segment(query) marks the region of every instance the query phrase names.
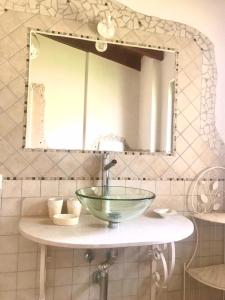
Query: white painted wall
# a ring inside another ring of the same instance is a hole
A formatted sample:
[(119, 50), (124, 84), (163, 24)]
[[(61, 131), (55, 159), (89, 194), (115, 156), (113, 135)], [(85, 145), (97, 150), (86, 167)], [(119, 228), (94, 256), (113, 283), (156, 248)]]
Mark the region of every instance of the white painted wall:
[(184, 23), (193, 27), (194, 27), (207, 36), (214, 43), (215, 47), (216, 60), (218, 73), (217, 93), (216, 112), (216, 124), (219, 132), (225, 142), (225, 121), (224, 123), (225, 108), (225, 36), (224, 32), (225, 26), (225, 0), (172, 0), (168, 1), (164, 0), (118, 0), (119, 2), (124, 4), (135, 10), (145, 14)]
[(137, 149), (138, 115), (139, 85), (140, 76), (139, 71), (133, 69), (93, 54), (89, 52), (88, 73), (88, 82), (86, 112), (86, 125), (85, 148), (89, 150), (91, 149), (95, 150), (96, 141), (103, 136), (112, 134), (121, 137), (125, 137), (128, 144), (132, 149)]
[(161, 67), (160, 62), (154, 59), (144, 56), (141, 63), (140, 89), (139, 110), (139, 148), (146, 150), (150, 149), (151, 152), (155, 152), (160, 146), (159, 139), (160, 133), (159, 127), (160, 119), (159, 121), (160, 116), (159, 112), (160, 108), (159, 102), (161, 97), (160, 75), (160, 71)]
[[(30, 83), (40, 83), (45, 85), (45, 101), (44, 128), (46, 144), (48, 148), (57, 149), (82, 149), (83, 145), (83, 122), (85, 79), (85, 66), (86, 56), (85, 52), (55, 41), (40, 35), (38, 37), (40, 44), (40, 52), (39, 56), (31, 61), (31, 70), (29, 80)], [(39, 146), (32, 143), (32, 147)]]
[[(140, 86), (139, 113), (139, 149), (150, 149), (151, 152), (160, 151), (165, 151), (172, 152), (172, 143), (171, 145), (172, 135), (170, 128), (172, 129), (172, 119), (170, 113), (172, 108), (168, 106), (169, 82), (175, 78), (175, 57), (174, 53), (164, 52), (164, 61), (160, 61), (144, 56), (141, 63)], [(170, 140), (169, 147), (166, 145), (168, 144), (167, 140)]]
[(152, 70), (153, 59), (152, 59), (144, 57), (143, 56), (141, 64), (140, 83), (140, 87), (139, 108), (139, 127), (138, 125), (139, 131), (138, 135), (139, 141), (139, 145), (140, 149), (150, 149), (150, 129), (151, 125), (149, 116), (151, 116), (151, 108), (152, 80), (152, 75), (151, 68)]
[(173, 100), (175, 99), (170, 99), (169, 95), (170, 91), (170, 82), (174, 80), (175, 80), (175, 54), (171, 52), (165, 52), (164, 55), (164, 59), (161, 63), (161, 119), (161, 123), (160, 130), (161, 145), (160, 149), (164, 151), (169, 153), (173, 151), (172, 145), (173, 135), (172, 128), (173, 130)]

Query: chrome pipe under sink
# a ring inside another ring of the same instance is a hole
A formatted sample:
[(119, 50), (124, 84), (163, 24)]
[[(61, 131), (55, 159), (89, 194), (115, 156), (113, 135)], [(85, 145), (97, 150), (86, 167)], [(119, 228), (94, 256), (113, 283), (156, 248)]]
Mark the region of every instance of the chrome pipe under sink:
[(94, 278), (93, 277), (94, 282), (99, 284), (100, 288), (100, 293), (99, 300), (107, 300), (108, 296), (108, 271), (100, 271), (98, 270), (93, 274)]
[(100, 296), (99, 300), (107, 300), (108, 296), (108, 273), (109, 269), (115, 262), (118, 256), (118, 250), (116, 249), (110, 249), (108, 253), (107, 254), (107, 260), (102, 263), (98, 265), (98, 269), (93, 274), (93, 279), (94, 283), (98, 283), (100, 287)]

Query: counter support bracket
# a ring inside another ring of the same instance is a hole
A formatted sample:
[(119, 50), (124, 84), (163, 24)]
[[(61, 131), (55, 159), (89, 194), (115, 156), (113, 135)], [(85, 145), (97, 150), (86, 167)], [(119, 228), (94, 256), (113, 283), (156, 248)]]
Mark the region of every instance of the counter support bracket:
[[(176, 243), (172, 242), (171, 243), (162, 245), (153, 245), (152, 248), (149, 253), (152, 257), (152, 274), (151, 295), (151, 299), (154, 300), (156, 299), (157, 293), (159, 291), (166, 287), (168, 282), (170, 279), (174, 271), (175, 265), (175, 244)], [(162, 264), (163, 276), (157, 271), (159, 264)], [(167, 251), (170, 253), (170, 258), (168, 258), (169, 261), (166, 260), (164, 252)]]
[(39, 300), (45, 300), (45, 291), (46, 273), (46, 260), (47, 246), (42, 244), (40, 246), (40, 273), (39, 282), (40, 286), (39, 295)]

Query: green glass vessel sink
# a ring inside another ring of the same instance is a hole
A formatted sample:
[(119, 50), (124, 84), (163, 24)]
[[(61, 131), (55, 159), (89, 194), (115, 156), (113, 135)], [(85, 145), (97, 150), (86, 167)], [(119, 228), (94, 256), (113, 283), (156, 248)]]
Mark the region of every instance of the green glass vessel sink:
[(142, 214), (149, 206), (152, 202), (155, 197), (155, 194), (149, 191), (137, 188), (124, 187), (118, 186), (111, 186), (107, 187), (88, 187), (77, 190), (76, 194), (82, 205), (86, 207), (91, 214), (98, 218), (109, 222), (109, 227), (116, 227), (119, 223), (136, 217)]

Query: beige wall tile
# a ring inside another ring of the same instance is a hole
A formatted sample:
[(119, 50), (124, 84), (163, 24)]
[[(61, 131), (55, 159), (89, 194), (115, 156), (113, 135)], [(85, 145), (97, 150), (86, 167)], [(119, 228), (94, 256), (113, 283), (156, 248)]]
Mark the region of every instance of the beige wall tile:
[(146, 278), (147, 276), (147, 279), (150, 275), (151, 268), (148, 260), (147, 262), (145, 261), (141, 262), (139, 262), (138, 269), (139, 267), (138, 273), (138, 277), (141, 278)]
[(22, 202), (22, 208), (21, 212), (22, 216), (43, 216), (47, 216), (48, 214), (47, 200), (44, 198), (40, 198), (37, 197), (33, 198), (24, 198)]
[[(20, 176), (18, 175), (26, 168), (28, 164), (21, 154), (20, 155), (17, 151), (15, 154), (11, 155), (5, 163), (5, 165), (9, 170), (12, 174), (16, 174), (16, 176)], [(19, 138), (18, 136), (17, 139)], [(21, 139), (20, 140), (21, 142)]]
[(2, 207), (0, 209), (0, 216), (19, 216), (20, 214), (21, 202), (21, 198), (3, 198), (2, 201)]
[(56, 269), (55, 272), (55, 286), (71, 285), (72, 283), (72, 277), (73, 273), (72, 268), (62, 268), (60, 269)]
[(179, 290), (179, 292), (172, 292), (168, 293), (167, 300), (178, 300), (182, 299), (182, 294)]
[(10, 272), (14, 272), (17, 271), (17, 266), (18, 256), (15, 254), (1, 254), (0, 257), (0, 273), (2, 272), (6, 273)]
[(36, 290), (34, 289), (26, 289), (22, 290), (18, 290), (17, 293), (17, 299), (20, 300), (34, 300), (38, 299), (36, 297)]
[(37, 262), (37, 253), (35, 252), (33, 253), (19, 253), (18, 258), (18, 271), (27, 271), (36, 270), (38, 265)]
[(125, 186), (125, 182), (127, 181), (123, 180), (110, 180), (110, 181), (109, 185), (114, 186)]
[(0, 217), (0, 235), (14, 235), (18, 233), (18, 224), (19, 220), (18, 217)]
[(21, 196), (21, 192), (22, 182), (21, 180), (4, 180), (3, 183), (3, 197), (19, 197)]
[(94, 181), (92, 180), (77, 180), (77, 189), (84, 188), (85, 187), (89, 187), (94, 185)]
[(172, 210), (175, 210), (179, 212), (184, 212), (186, 210), (185, 207), (185, 203), (186, 199), (185, 196), (171, 196), (168, 200), (167, 207)]
[(10, 236), (0, 236), (0, 254), (4, 254), (17, 253), (18, 249), (18, 237), (17, 235), (14, 235)]
[(141, 299), (146, 299), (146, 297), (150, 294), (151, 290), (151, 281), (150, 277), (144, 277), (146, 278), (142, 277), (144, 278), (138, 278), (137, 282), (138, 286), (138, 300)]
[(171, 181), (171, 195), (182, 195), (183, 197), (185, 190), (184, 181)]
[(16, 278), (17, 274), (15, 273), (0, 273), (0, 291), (5, 291), (16, 290)]
[(171, 191), (171, 181), (163, 181), (157, 180), (156, 183), (156, 195), (170, 195)]
[(41, 196), (45, 197), (48, 196), (46, 197), (51, 197), (58, 196), (59, 190), (59, 181), (57, 180), (44, 180), (42, 181), (41, 182)]
[(147, 180), (143, 180), (142, 182), (141, 180), (141, 188), (144, 189), (148, 190), (154, 193), (155, 193), (156, 189), (156, 183), (153, 179), (152, 181)]
[(108, 285), (108, 295), (111, 296), (118, 296), (116, 297), (122, 296), (123, 290), (123, 282), (118, 280), (114, 280), (116, 281), (110, 281)]
[(40, 181), (38, 180), (23, 180), (22, 183), (22, 197), (39, 197), (40, 195)]
[(17, 101), (17, 99), (15, 95), (6, 87), (4, 87), (0, 92), (1, 102), (0, 106), (5, 110), (7, 109)]
[(137, 262), (131, 263), (133, 262), (128, 262), (130, 263), (124, 263), (124, 274), (126, 274), (125, 278), (128, 279), (138, 278), (138, 276), (139, 266)]
[(156, 197), (150, 207), (150, 210), (153, 210), (159, 208), (168, 208), (168, 206), (171, 200), (171, 196), (170, 195), (166, 196), (167, 195), (160, 196), (162, 195), (158, 196), (157, 197), (157, 193), (156, 192)]
[(20, 235), (18, 239), (19, 239), (18, 244), (19, 242), (18, 248), (19, 246), (19, 252), (33, 252), (37, 251), (38, 248), (37, 243), (35, 243), (27, 239)]
[(16, 290), (12, 291), (5, 291), (1, 292), (0, 290), (0, 299), (3, 300), (16, 300), (16, 294), (17, 296), (16, 291)]
[(128, 296), (137, 295), (137, 292), (138, 284), (136, 279), (125, 279), (123, 282), (122, 294), (125, 296)]
[(139, 248), (137, 247), (127, 247), (129, 248), (124, 248), (124, 261), (127, 262), (135, 262), (139, 260)]
[(73, 197), (75, 196), (76, 188), (77, 190), (76, 185), (76, 181), (74, 180), (60, 180), (59, 183), (59, 194), (60, 196), (69, 197)]
[(31, 289), (35, 288), (36, 271), (26, 271), (24, 272), (18, 272), (17, 275), (17, 287), (19, 290), (22, 289)]
[(55, 263), (56, 268), (71, 268), (73, 265), (73, 250), (71, 249), (57, 249), (55, 253), (56, 265)]
[[(82, 284), (74, 285), (72, 291), (72, 300), (78, 300), (76, 299), (84, 300), (88, 299), (89, 295), (89, 284), (86, 283)], [(93, 293), (93, 291), (90, 295), (90, 298), (94, 300), (94, 299), (96, 300), (99, 298), (94, 297), (95, 295), (99, 297), (99, 293)], [(60, 300), (59, 298), (58, 300)], [(65, 300), (67, 300), (66, 298)]]
[(56, 287), (54, 291), (54, 300), (66, 300), (71, 299), (72, 291), (72, 286), (66, 286), (62, 287)]
[(73, 282), (74, 284), (78, 284), (89, 283), (91, 274), (90, 273), (90, 267), (88, 266), (89, 267), (83, 266), (85, 267), (77, 267), (73, 269)]
[(110, 282), (112, 280), (123, 280), (124, 277), (126, 273), (125, 272), (124, 265), (121, 263), (116, 263), (110, 267), (109, 272), (109, 278)]
[[(49, 269), (47, 265), (46, 272), (46, 286), (49, 287), (54, 287), (55, 281), (55, 269)], [(37, 278), (38, 280), (36, 281), (38, 281), (36, 285), (38, 288), (39, 286), (39, 278)]]
[(125, 183), (126, 187), (140, 188), (141, 186), (141, 180), (126, 180)]
[(182, 286), (182, 281), (183, 279), (181, 275), (173, 275), (173, 276), (168, 284), (168, 289), (169, 291), (180, 290)]

